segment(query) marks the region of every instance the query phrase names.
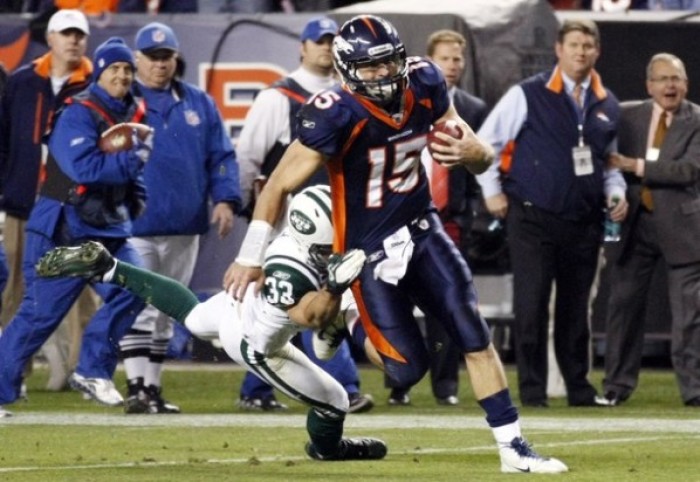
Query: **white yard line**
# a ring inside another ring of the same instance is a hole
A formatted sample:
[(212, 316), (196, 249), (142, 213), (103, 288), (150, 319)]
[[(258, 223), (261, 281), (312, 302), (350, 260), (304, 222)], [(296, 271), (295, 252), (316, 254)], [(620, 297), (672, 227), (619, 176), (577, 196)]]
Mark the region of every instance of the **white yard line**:
[[(148, 415), (139, 415), (47, 412), (20, 412), (11, 417), (0, 419), (0, 426), (5, 425), (58, 425), (153, 427), (234, 427), (240, 426), (279, 427), (304, 427), (306, 423), (306, 415), (250, 414), (212, 414)], [(536, 430), (547, 431), (581, 431), (612, 432), (627, 431), (660, 433), (700, 433), (700, 420), (647, 418), (601, 418), (521, 417), (521, 423), (526, 431)], [(352, 415), (347, 418), (345, 424), (346, 428), (361, 428), (405, 429), (418, 428), (449, 429), (471, 429), (486, 428), (484, 417), (472, 416), (438, 415), (409, 415), (365, 414), (358, 416)]]

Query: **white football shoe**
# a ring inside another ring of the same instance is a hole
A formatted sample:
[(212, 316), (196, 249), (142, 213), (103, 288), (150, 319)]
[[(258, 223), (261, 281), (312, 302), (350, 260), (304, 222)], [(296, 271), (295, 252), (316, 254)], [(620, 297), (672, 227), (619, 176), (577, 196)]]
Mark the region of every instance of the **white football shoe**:
[(74, 372), (69, 379), (69, 383), (72, 388), (86, 394), (92, 399), (104, 405), (114, 407), (123, 405), (124, 401), (122, 396), (116, 389), (113, 381), (109, 379), (93, 378), (87, 378)]
[(2, 406), (0, 406), (0, 418), (5, 418), (12, 417), (13, 415), (13, 413)]
[(508, 446), (502, 447), (499, 450), (501, 462), (501, 472), (506, 473), (562, 473), (568, 471), (568, 467), (558, 459), (554, 458), (543, 457), (536, 453), (525, 439), (521, 437), (517, 437), (512, 440)]

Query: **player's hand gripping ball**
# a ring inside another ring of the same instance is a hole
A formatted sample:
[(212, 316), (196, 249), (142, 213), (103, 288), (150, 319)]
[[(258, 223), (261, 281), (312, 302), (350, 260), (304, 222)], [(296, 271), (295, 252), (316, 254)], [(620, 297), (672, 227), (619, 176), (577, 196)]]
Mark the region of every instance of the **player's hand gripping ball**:
[(98, 145), (99, 149), (106, 153), (114, 153), (132, 149), (134, 145), (134, 136), (136, 135), (141, 141), (145, 141), (152, 132), (152, 128), (146, 125), (142, 124), (127, 122), (129, 123), (120, 123), (113, 126), (103, 132), (99, 140)]
[(432, 130), (427, 134), (428, 150), (432, 157), (436, 153), (440, 153), (437, 151), (433, 151), (431, 144), (433, 143), (444, 146), (449, 144), (435, 135), (438, 131), (456, 139), (461, 139), (465, 133), (455, 120), (448, 120), (446, 121), (442, 121), (434, 124)]

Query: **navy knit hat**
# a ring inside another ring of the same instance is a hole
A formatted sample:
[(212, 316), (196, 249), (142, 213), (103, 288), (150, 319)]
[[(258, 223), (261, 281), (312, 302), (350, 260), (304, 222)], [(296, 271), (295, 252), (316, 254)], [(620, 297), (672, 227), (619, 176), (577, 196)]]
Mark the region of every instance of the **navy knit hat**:
[(122, 38), (116, 37), (111, 37), (96, 48), (93, 58), (93, 64), (94, 68), (93, 75), (94, 82), (98, 81), (104, 70), (110, 65), (117, 62), (127, 62), (135, 69), (134, 55)]

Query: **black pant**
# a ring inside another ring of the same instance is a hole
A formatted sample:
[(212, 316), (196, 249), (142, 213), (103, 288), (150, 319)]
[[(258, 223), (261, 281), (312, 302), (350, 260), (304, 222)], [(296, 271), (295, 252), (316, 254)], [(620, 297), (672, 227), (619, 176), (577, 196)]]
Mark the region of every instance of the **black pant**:
[(570, 221), (526, 203), (511, 200), (507, 220), (508, 237), (514, 278), (515, 349), (521, 401), (525, 404), (536, 404), (546, 400), (549, 305), (553, 284), (556, 283), (556, 297), (554, 314), (554, 345), (556, 358), (565, 381), (570, 405), (590, 404), (597, 393), (587, 379), (590, 363), (590, 335), (588, 323), (588, 313), (590, 290), (595, 276), (602, 235), (602, 223), (597, 215), (583, 221)]

